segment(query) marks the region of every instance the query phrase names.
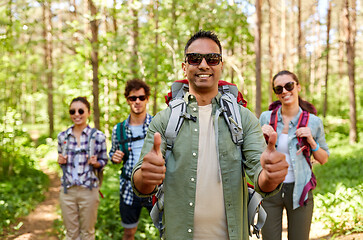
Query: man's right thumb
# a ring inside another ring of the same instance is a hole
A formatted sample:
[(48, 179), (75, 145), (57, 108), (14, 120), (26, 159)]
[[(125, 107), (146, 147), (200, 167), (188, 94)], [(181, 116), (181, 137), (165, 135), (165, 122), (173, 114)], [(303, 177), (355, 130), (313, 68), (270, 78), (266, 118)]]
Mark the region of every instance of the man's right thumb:
[(161, 141), (161, 137), (160, 133), (156, 132), (154, 135), (154, 143), (153, 148), (155, 152), (159, 154), (160, 153), (161, 153), (160, 149)]

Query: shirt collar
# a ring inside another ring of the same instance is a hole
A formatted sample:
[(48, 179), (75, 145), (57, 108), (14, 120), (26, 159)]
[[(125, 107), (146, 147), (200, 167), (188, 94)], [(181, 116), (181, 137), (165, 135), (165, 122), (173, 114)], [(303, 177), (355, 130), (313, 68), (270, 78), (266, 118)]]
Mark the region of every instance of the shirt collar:
[[(90, 134), (91, 130), (90, 126), (88, 125), (87, 124), (86, 128), (83, 129), (82, 134), (84, 133), (87, 136)], [(66, 132), (66, 136), (73, 135), (73, 132), (74, 124), (69, 128), (68, 128)]]
[[(187, 92), (184, 97), (185, 103), (186, 101), (188, 105), (189, 104), (192, 102), (196, 102), (196, 97), (193, 95), (189, 93), (191, 92)], [(213, 105), (217, 103), (219, 106), (219, 102), (221, 97), (222, 96), (220, 92), (218, 92), (216, 96), (212, 99), (212, 103)]]
[[(144, 121), (143, 125), (146, 125), (150, 123), (152, 118), (152, 116), (150, 114), (146, 113), (146, 117)], [(125, 121), (125, 126), (129, 127), (130, 117), (131, 116), (129, 113), (129, 115)]]
[[(302, 110), (300, 106), (299, 109), (298, 114), (296, 114), (296, 115), (291, 121), (295, 127), (297, 125), (300, 117), (300, 115), (302, 112)], [(278, 110), (278, 121), (281, 121), (282, 123), (282, 116), (281, 111), (282, 107), (281, 106)]]

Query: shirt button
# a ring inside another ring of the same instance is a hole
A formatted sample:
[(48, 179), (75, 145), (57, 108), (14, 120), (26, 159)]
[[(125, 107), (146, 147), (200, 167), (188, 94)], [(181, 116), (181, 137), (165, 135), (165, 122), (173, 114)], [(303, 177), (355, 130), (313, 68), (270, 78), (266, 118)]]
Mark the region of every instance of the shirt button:
[(194, 151), (192, 155), (195, 156), (196, 156), (196, 153)]
[(194, 106), (193, 111), (197, 111), (197, 110)]
[(188, 204), (191, 206), (193, 206), (193, 203), (191, 202)]
[(199, 129), (194, 129), (195, 132), (199, 131), (197, 130)]
[(192, 231), (192, 229), (188, 229), (188, 232), (191, 233)]
[(193, 182), (196, 180), (193, 178), (189, 179)]

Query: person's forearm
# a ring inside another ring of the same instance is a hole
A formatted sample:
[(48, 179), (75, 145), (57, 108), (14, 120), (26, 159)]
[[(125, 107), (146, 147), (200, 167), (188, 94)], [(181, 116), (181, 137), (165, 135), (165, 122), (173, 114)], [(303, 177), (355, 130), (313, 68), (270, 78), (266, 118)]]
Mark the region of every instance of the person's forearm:
[(320, 163), (321, 165), (325, 164), (328, 160), (328, 156), (329, 157), (327, 153), (324, 149), (320, 148), (317, 151), (313, 152), (314, 159)]

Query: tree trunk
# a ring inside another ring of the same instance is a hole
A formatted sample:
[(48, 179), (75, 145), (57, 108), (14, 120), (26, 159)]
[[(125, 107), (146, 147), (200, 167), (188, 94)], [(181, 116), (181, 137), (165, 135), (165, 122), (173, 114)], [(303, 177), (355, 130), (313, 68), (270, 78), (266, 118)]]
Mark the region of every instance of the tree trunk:
[(349, 0), (345, 0), (345, 12), (346, 34), (346, 41), (347, 61), (348, 65), (349, 87), (349, 97), (350, 113), (349, 111), (350, 119), (350, 128), (349, 137), (350, 143), (354, 143), (358, 142), (357, 133), (356, 111), (355, 88), (355, 55), (356, 21), (356, 5), (355, 0), (352, 1), (352, 5), (351, 10), (352, 14), (350, 16), (349, 5)]
[(261, 27), (262, 17), (261, 8), (262, 0), (256, 0), (255, 2), (256, 14), (256, 22), (255, 41), (255, 45), (256, 61), (255, 65), (256, 71), (255, 69), (256, 79), (256, 102), (255, 113), (257, 117), (259, 117), (261, 113)]
[(298, 53), (298, 57), (297, 74), (300, 81), (303, 81), (302, 72), (302, 37), (301, 20), (301, 0), (298, 0), (298, 6), (297, 8), (298, 12), (297, 16), (298, 15), (298, 36), (297, 43), (298, 47), (297, 51)]
[(132, 78), (137, 78), (138, 76), (138, 37), (139, 33), (138, 18), (138, 13), (137, 9), (133, 6), (134, 0), (129, 0), (131, 20), (131, 24), (132, 28), (131, 33), (131, 49), (132, 49), (130, 66)]
[(52, 57), (52, 33), (51, 35), (52, 28), (52, 24), (51, 20), (52, 16), (50, 4), (52, 3), (44, 0), (43, 5), (43, 28), (44, 50), (44, 60), (45, 70), (47, 82), (47, 102), (48, 104), (47, 109), (49, 121), (49, 136), (52, 137), (54, 130), (54, 123), (53, 100), (53, 75), (52, 70), (53, 72), (52, 66), (53, 62)]
[(153, 115), (155, 116), (157, 112), (158, 107), (157, 102), (158, 82), (158, 58), (158, 47), (159, 37), (158, 33), (159, 25), (158, 13), (159, 5), (159, 1), (157, 0), (155, 0), (154, 5), (154, 11), (155, 31), (155, 54), (154, 58), (155, 63), (154, 68), (154, 84), (153, 103)]
[[(338, 32), (339, 38), (338, 59), (338, 73), (339, 79), (341, 82), (344, 78), (344, 29), (344, 24), (345, 20), (344, 17), (338, 17), (337, 20)], [(344, 2), (340, 4), (339, 9), (339, 16), (344, 16), (345, 3)], [(344, 104), (344, 102), (340, 99), (342, 98), (338, 98), (338, 107), (339, 115), (342, 115), (342, 104)], [(342, 96), (342, 89), (338, 87), (338, 96)]]
[(88, 0), (89, 7), (91, 14), (91, 19), (90, 23), (92, 35), (91, 42), (92, 47), (91, 54), (91, 61), (93, 73), (93, 79), (92, 77), (93, 87), (93, 110), (94, 122), (95, 128), (100, 129), (100, 119), (99, 98), (99, 85), (98, 70), (99, 66), (98, 51), (98, 22), (96, 18), (97, 12), (96, 6), (94, 4), (93, 0)]
[(269, 37), (268, 41), (269, 51), (269, 81), (268, 90), (269, 88), (268, 101), (270, 103), (272, 103), (273, 95), (272, 84), (272, 80), (274, 72), (274, 47), (273, 43), (274, 39), (274, 31), (273, 27), (275, 23), (275, 19), (273, 9), (274, 9), (272, 5), (271, 0), (268, 0), (269, 10)]
[(329, 1), (329, 4), (327, 16), (327, 30), (326, 49), (326, 64), (325, 83), (325, 93), (324, 98), (323, 115), (325, 119), (327, 111), (328, 105), (328, 85), (329, 67), (329, 61), (330, 43), (330, 36), (331, 18), (331, 11), (332, 3), (333, 2)]
[(286, 69), (286, 53), (287, 55), (286, 46), (287, 45), (286, 42), (286, 5), (285, 0), (281, 0), (281, 42), (282, 60), (282, 68), (285, 69)]

